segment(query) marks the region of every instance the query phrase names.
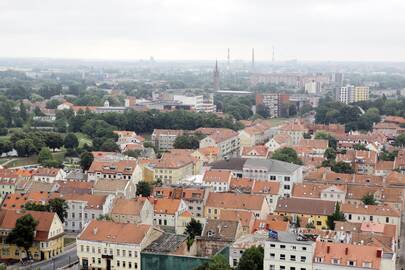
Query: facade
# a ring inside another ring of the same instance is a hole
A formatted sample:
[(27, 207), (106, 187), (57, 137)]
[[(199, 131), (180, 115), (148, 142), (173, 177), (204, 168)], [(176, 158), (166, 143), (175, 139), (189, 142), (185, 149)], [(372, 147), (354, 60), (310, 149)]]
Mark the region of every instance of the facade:
[(64, 237), (63, 239), (64, 231), (63, 224), (56, 213), (32, 211), (16, 210), (0, 210), (0, 227), (1, 237), (0, 250), (1, 248), (0, 258), (6, 260), (18, 260), (28, 257), (24, 249), (12, 244), (6, 244), (5, 239), (15, 226), (17, 219), (26, 215), (31, 215), (39, 223), (36, 227), (33, 245), (29, 250), (30, 256), (36, 261), (43, 260), (47, 260), (62, 253), (64, 248)]
[(53, 183), (54, 181), (58, 181), (62, 180), (66, 177), (66, 173), (61, 169), (57, 168), (39, 168), (35, 170), (34, 170), (32, 174), (32, 177), (33, 181), (49, 183)]
[(94, 160), (91, 165), (88, 171), (88, 181), (93, 181), (109, 179), (112, 180), (128, 180), (136, 183), (136, 182), (140, 180), (142, 173), (141, 168), (137, 164), (137, 160), (122, 160), (106, 161)]
[(212, 146), (220, 148), (219, 155), (222, 158), (231, 156), (235, 156), (239, 155), (240, 147), (240, 142), (239, 133), (227, 128), (200, 128), (195, 131), (200, 132), (205, 135), (208, 135), (200, 141), (200, 148), (208, 147)]
[(153, 225), (153, 206), (148, 199), (142, 198), (129, 199), (123, 198), (117, 198), (114, 202), (111, 212), (111, 217), (114, 222), (120, 223), (124, 223), (139, 224), (139, 223)]
[(175, 141), (178, 136), (182, 136), (185, 132), (182, 130), (161, 129), (154, 129), (151, 138), (153, 145), (159, 150), (169, 150), (174, 148), (173, 145)]
[(279, 117), (280, 113), (280, 94), (276, 93), (268, 93), (264, 94), (260, 94), (256, 95), (256, 106), (259, 105), (263, 105), (269, 109), (270, 117)]
[(312, 270), (312, 262), (314, 254), (315, 244), (313, 241), (309, 241), (302, 239), (296, 234), (288, 232), (279, 232), (275, 235), (275, 238), (269, 238), (265, 241), (264, 252), (264, 270), (289, 270), (293, 269), (300, 270)]
[(81, 233), (77, 236), (77, 255), (79, 258), (80, 269), (140, 269), (140, 254), (143, 249), (162, 234), (162, 232), (153, 228), (151, 225), (141, 224), (133, 224), (117, 223), (109, 221), (102, 221), (92, 220)]
[(349, 104), (355, 102), (365, 101), (369, 99), (369, 87), (365, 86), (360, 86), (346, 85), (348, 86), (343, 86), (339, 89), (337, 90), (336, 97), (337, 101), (347, 104)]
[(203, 182), (205, 186), (211, 187), (214, 192), (220, 192), (229, 191), (230, 184), (232, 176), (232, 175), (231, 171), (211, 170), (207, 170), (209, 171), (206, 171), (203, 177)]
[(154, 199), (154, 211), (153, 224), (156, 225), (162, 226), (175, 227), (179, 216), (188, 209), (187, 204), (183, 200), (179, 199), (166, 199), (160, 198), (162, 199)]
[(268, 181), (279, 181), (282, 194), (286, 196), (290, 196), (292, 191), (292, 187), (294, 183), (301, 183), (303, 179), (303, 167), (298, 165), (281, 161), (270, 159), (247, 159), (243, 166), (243, 177), (257, 180)]

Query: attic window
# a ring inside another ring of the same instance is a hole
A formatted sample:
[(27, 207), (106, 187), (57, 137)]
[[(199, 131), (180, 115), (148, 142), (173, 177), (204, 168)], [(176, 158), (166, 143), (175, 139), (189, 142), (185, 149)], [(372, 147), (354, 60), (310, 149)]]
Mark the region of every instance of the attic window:
[(126, 167), (125, 170), (127, 171), (131, 171), (131, 167)]
[(208, 237), (211, 237), (215, 235), (215, 232), (214, 232), (210, 230), (207, 232)]

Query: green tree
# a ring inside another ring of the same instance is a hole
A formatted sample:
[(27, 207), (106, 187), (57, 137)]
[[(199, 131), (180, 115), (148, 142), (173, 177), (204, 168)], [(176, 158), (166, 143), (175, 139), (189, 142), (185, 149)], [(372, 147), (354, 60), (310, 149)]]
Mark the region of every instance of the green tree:
[(173, 143), (174, 148), (181, 149), (195, 149), (199, 148), (199, 141), (197, 137), (192, 135), (181, 135), (183, 136), (178, 136), (175, 140), (174, 145)]
[(39, 153), (38, 158), (38, 164), (39, 162), (42, 166), (45, 161), (52, 160), (53, 158), (52, 154), (51, 153), (51, 152), (48, 147), (43, 147)]
[(69, 133), (65, 136), (64, 140), (64, 144), (65, 148), (73, 149), (78, 147), (79, 145), (79, 141), (77, 137), (74, 133)]
[(24, 207), (25, 210), (37, 211), (41, 211), (43, 212), (48, 211), (48, 206), (44, 204), (37, 203), (31, 202), (29, 202), (25, 204)]
[(326, 149), (324, 155), (324, 157), (328, 160), (335, 160), (336, 156), (336, 150), (330, 147)]
[(362, 202), (366, 205), (377, 205), (377, 202), (374, 197), (373, 194), (369, 193), (363, 196), (361, 200), (362, 200)]
[(10, 140), (0, 140), (0, 157), (3, 153), (7, 153), (13, 150), (13, 146)]
[(21, 139), (16, 142), (14, 147), (20, 157), (27, 157), (33, 154), (37, 151), (33, 142), (31, 139)]
[(22, 120), (25, 121), (29, 118), (28, 117), (27, 109), (23, 102), (21, 100), (20, 102), (19, 111), (19, 115)]
[(213, 256), (212, 259), (207, 263), (205, 263), (199, 266), (194, 268), (193, 270), (232, 270), (232, 268), (230, 267), (228, 262), (224, 256), (220, 254)]
[(104, 215), (99, 215), (101, 216), (97, 217), (97, 220), (112, 221), (112, 219), (110, 215), (106, 214)]
[(354, 172), (354, 170), (350, 164), (342, 161), (340, 161), (331, 167), (332, 171), (333, 171), (337, 173), (353, 174)]
[(284, 147), (275, 151), (272, 156), (272, 159), (274, 159), (287, 162), (292, 163), (299, 165), (301, 165), (303, 164), (301, 160), (299, 158), (296, 152), (293, 148), (288, 147)]
[(329, 229), (334, 230), (335, 226), (335, 221), (344, 221), (346, 220), (343, 212), (340, 211), (340, 204), (337, 202), (336, 204), (334, 213), (332, 215), (328, 216), (327, 220), (327, 224)]
[(83, 171), (87, 171), (90, 167), (94, 159), (92, 153), (85, 151), (87, 152), (83, 152), (80, 157), (80, 165), (83, 170)]
[(395, 138), (395, 142), (394, 144), (395, 146), (404, 147), (405, 145), (405, 134), (401, 134), (399, 135)]
[(54, 150), (55, 149), (60, 148), (63, 146), (64, 140), (63, 142), (63, 138), (60, 134), (53, 132), (48, 132), (50, 133), (46, 133), (45, 139), (45, 143), (49, 148)]
[(150, 196), (152, 192), (152, 188), (151, 184), (145, 181), (139, 181), (136, 186), (136, 194), (137, 196), (148, 197)]
[(363, 144), (357, 143), (359, 144), (354, 144), (353, 147), (355, 150), (359, 150), (368, 151), (367, 147)]
[(258, 104), (256, 107), (256, 113), (264, 118), (266, 118), (270, 117), (270, 111), (268, 107), (263, 105), (264, 104)]
[(48, 201), (49, 209), (50, 212), (52, 212), (56, 213), (59, 217), (62, 223), (64, 223), (65, 219), (66, 217), (67, 219), (67, 211), (68, 207), (67, 203), (64, 199), (60, 198), (55, 198)]
[(56, 99), (52, 99), (50, 100), (46, 103), (46, 108), (49, 109), (55, 109), (62, 103)]
[(113, 139), (106, 139), (102, 144), (100, 148), (101, 151), (112, 152), (118, 152), (120, 151), (119, 147)]
[(19, 247), (24, 248), (26, 254), (28, 258), (32, 258), (31, 257), (29, 250), (32, 247), (34, 239), (36, 227), (38, 225), (38, 221), (34, 220), (33, 216), (29, 214), (21, 217), (16, 220), (15, 226), (12, 230), (7, 236), (6, 241), (8, 243), (17, 245)]
[(245, 250), (240, 259), (237, 268), (236, 266), (236, 270), (263, 270), (264, 251), (263, 247), (259, 246), (258, 247), (254, 246)]
[(198, 221), (193, 218), (192, 218), (190, 222), (186, 225), (186, 229), (185, 232), (188, 236), (188, 237), (193, 239), (197, 236), (200, 236), (202, 232), (202, 224)]

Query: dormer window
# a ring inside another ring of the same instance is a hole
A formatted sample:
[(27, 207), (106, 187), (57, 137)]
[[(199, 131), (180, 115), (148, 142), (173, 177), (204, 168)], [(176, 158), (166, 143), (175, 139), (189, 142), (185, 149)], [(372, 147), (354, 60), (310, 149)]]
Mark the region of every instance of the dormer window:
[(208, 237), (211, 237), (215, 235), (215, 232), (210, 230), (207, 232)]

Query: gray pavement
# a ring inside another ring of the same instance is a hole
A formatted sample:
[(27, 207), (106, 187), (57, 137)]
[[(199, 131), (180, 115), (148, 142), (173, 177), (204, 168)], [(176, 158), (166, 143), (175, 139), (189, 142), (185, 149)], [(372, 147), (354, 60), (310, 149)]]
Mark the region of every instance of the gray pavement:
[(405, 270), (405, 217), (404, 213), (402, 213), (401, 220), (401, 224), (400, 241), (400, 246), (398, 252), (398, 257), (396, 270)]
[(76, 251), (76, 246), (74, 246), (63, 253), (51, 259), (52, 260), (43, 261), (29, 265), (25, 266), (21, 266), (17, 269), (28, 270), (34, 270), (38, 269), (45, 270), (53, 270), (61, 268), (67, 266), (72, 263), (73, 263), (79, 260), (78, 259)]

